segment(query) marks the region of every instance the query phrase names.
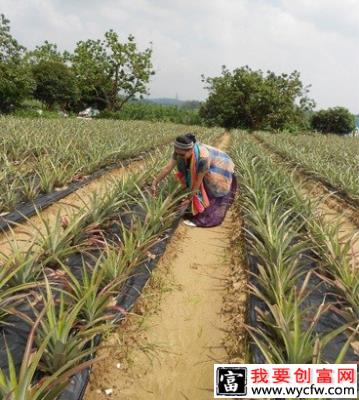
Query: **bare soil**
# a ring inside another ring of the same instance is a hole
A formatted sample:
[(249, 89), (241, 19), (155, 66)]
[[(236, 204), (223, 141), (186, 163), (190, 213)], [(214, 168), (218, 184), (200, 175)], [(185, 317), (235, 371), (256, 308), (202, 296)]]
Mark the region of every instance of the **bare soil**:
[(145, 161), (136, 161), (125, 167), (120, 167), (112, 170), (108, 173), (92, 181), (75, 192), (67, 196), (60, 201), (55, 203), (24, 222), (15, 227), (11, 231), (0, 234), (0, 251), (8, 255), (11, 251), (10, 241), (16, 241), (26, 249), (33, 240), (38, 234), (38, 230), (45, 233), (45, 227), (42, 221), (47, 220), (50, 224), (56, 220), (58, 213), (62, 216), (68, 215), (72, 212), (79, 208), (83, 208), (90, 198), (95, 193), (99, 194), (104, 193), (114, 180), (120, 178), (129, 173), (145, 169)]
[[(100, 352), (107, 357), (94, 366), (85, 400), (98, 400), (107, 399), (106, 390), (111, 390), (111, 398), (125, 400), (159, 399), (174, 400), (182, 399), (201, 400), (213, 399), (213, 363), (240, 362), (244, 353), (239, 347), (244, 345), (242, 341), (237, 342), (232, 332), (233, 322), (237, 321), (237, 332), (245, 316), (245, 295), (238, 301), (237, 294), (245, 290), (245, 274), (234, 276), (234, 269), (237, 273), (241, 268), (232, 264), (232, 241), (234, 230), (232, 223), (233, 214), (229, 212), (222, 226), (209, 229), (188, 227), (181, 224), (173, 236), (167, 249), (135, 309), (136, 315), (129, 316), (125, 325), (120, 326), (116, 334), (111, 336), (105, 344), (114, 346)], [(231, 137), (226, 133), (217, 146), (223, 149), (227, 148)], [(122, 342), (114, 339), (121, 334)]]
[[(26, 221), (14, 227), (9, 231), (4, 233), (0, 233), (0, 251), (4, 254), (9, 254), (11, 250), (10, 242), (17, 241), (25, 250), (38, 234), (38, 230), (44, 233), (45, 227), (42, 221), (48, 221), (50, 224), (56, 220), (58, 214), (64, 217), (79, 208), (83, 208), (94, 193), (100, 194), (105, 192), (115, 180), (133, 172), (138, 172), (146, 168), (146, 160), (134, 161), (126, 167), (122, 167), (116, 168), (94, 180), (76, 191), (72, 193), (30, 218)], [(230, 135), (225, 133), (219, 140), (218, 146), (226, 146), (230, 139)]]
[[(355, 240), (355, 236), (358, 232), (358, 225), (356, 220), (353, 216), (353, 212), (351, 207), (346, 208), (344, 203), (332, 197), (328, 194), (327, 190), (323, 188), (322, 184), (307, 178), (300, 177), (302, 183), (304, 183), (304, 196), (319, 200), (316, 211), (317, 213), (324, 222), (329, 225), (333, 225), (338, 224), (340, 227), (338, 233), (338, 239), (343, 243), (348, 240), (352, 240), (352, 250), (359, 256), (359, 240)], [(359, 269), (359, 262), (357, 266)]]
[[(301, 191), (304, 197), (315, 200), (316, 207), (315, 211), (318, 217), (328, 226), (339, 226), (338, 233), (338, 240), (340, 245), (343, 246), (348, 243), (350, 244), (350, 253), (353, 269), (358, 271), (359, 267), (359, 209), (346, 201), (345, 199), (328, 189), (324, 183), (314, 178), (303, 169), (299, 168), (295, 170), (295, 177), (301, 185)], [(271, 154), (278, 163), (287, 164), (287, 159), (277, 152), (269, 145), (255, 135), (254, 137), (257, 141), (267, 152)], [(359, 356), (359, 341), (353, 341), (351, 345), (355, 353)]]
[[(356, 206), (350, 203), (344, 198), (338, 195), (339, 191), (336, 192), (329, 188), (320, 180), (315, 178), (302, 167), (299, 167), (294, 161), (283, 155), (269, 144), (255, 134), (254, 137), (259, 144), (275, 157), (276, 160), (281, 163), (285, 163), (289, 162), (295, 169), (295, 175), (304, 185), (311, 197), (320, 198), (321, 200), (321, 204), (325, 204), (326, 212), (330, 209), (336, 211), (335, 215), (340, 214), (345, 215), (345, 220), (350, 220), (352, 225), (356, 226), (357, 230), (359, 227), (359, 208)], [(329, 214), (333, 214), (331, 211)]]

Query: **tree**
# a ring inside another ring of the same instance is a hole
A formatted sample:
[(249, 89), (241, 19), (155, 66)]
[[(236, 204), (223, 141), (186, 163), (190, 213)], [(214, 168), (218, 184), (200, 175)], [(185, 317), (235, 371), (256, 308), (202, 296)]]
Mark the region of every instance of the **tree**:
[(277, 75), (269, 70), (265, 75), (261, 70), (253, 71), (247, 66), (238, 68), (231, 72), (223, 65), (221, 76), (212, 78), (201, 77), (209, 92), (209, 97), (200, 110), (201, 117), (210, 125), (219, 125), (229, 128), (270, 129), (282, 129), (302, 124), (304, 120), (304, 114), (314, 106), (314, 102), (307, 97), (308, 87), (304, 87), (301, 81), (299, 72), (295, 71), (290, 74)]
[(7, 112), (21, 103), (32, 91), (34, 83), (29, 69), (24, 62), (25, 47), (21, 46), (12, 36), (10, 32), (10, 22), (2, 13), (0, 16), (0, 111)]
[(121, 43), (117, 34), (112, 30), (105, 32), (105, 40), (90, 40), (78, 42), (73, 55), (70, 57), (80, 91), (82, 102), (87, 105), (94, 105), (111, 110), (120, 110), (127, 101), (137, 95), (148, 94), (147, 89), (147, 85), (151, 77), (154, 73), (151, 61), (152, 49), (148, 48), (142, 52), (138, 51), (134, 37), (130, 35), (127, 42)]
[(108, 79), (106, 73), (107, 67), (107, 55), (100, 40), (89, 40), (78, 42), (74, 54), (70, 56), (70, 58), (76, 79), (80, 94), (80, 106), (95, 106), (101, 109), (105, 109), (109, 102), (108, 95), (111, 89), (111, 79)]
[(0, 14), (0, 62), (4, 63), (5, 62), (12, 61), (17, 62), (21, 60), (26, 50), (26, 48), (18, 43), (16, 39), (11, 35), (10, 30), (10, 21), (6, 18), (4, 14)]
[(351, 114), (349, 110), (343, 107), (337, 107), (333, 108), (330, 108), (326, 110), (321, 110), (313, 114), (311, 121), (311, 128), (320, 132), (325, 133), (346, 134), (354, 131), (356, 125), (355, 120), (355, 116)]
[(62, 62), (56, 61), (42, 61), (32, 67), (33, 74), (36, 84), (36, 88), (34, 91), (34, 97), (46, 104), (49, 109), (53, 108), (56, 103), (65, 109), (68, 109), (70, 104), (76, 103), (78, 99), (78, 90), (76, 86), (75, 77), (72, 70)]
[(56, 44), (46, 41), (41, 45), (35, 47), (35, 50), (29, 51), (26, 54), (26, 61), (30, 63), (31, 65), (38, 64), (41, 62), (46, 62), (50, 61), (57, 62), (65, 62), (68, 55), (66, 51), (63, 55), (59, 52)]

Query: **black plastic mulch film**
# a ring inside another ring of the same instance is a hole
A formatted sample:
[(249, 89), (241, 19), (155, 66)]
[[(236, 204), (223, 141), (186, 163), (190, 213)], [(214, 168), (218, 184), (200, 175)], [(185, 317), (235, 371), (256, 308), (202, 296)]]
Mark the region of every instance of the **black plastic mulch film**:
[[(121, 322), (127, 312), (133, 307), (150, 277), (160, 258), (164, 253), (170, 238), (179, 223), (180, 217), (178, 217), (174, 222), (171, 228), (166, 233), (164, 238), (153, 246), (150, 250), (155, 257), (146, 260), (141, 264), (136, 267), (126, 281), (122, 289), (117, 298), (116, 304), (125, 311), (125, 313), (119, 312), (114, 315), (114, 319), (117, 323)], [(58, 400), (79, 400), (83, 399), (86, 390), (90, 375), (91, 367), (83, 370), (72, 378), (70, 384), (60, 396)], [(100, 342), (100, 338), (98, 338), (98, 342)]]
[(294, 159), (282, 151), (278, 149), (273, 145), (269, 143), (264, 139), (258, 135), (254, 134), (255, 139), (256, 139), (266, 148), (270, 151), (275, 154), (294, 167), (298, 169), (302, 174), (319, 182), (330, 192), (332, 196), (337, 197), (342, 201), (344, 201), (349, 206), (355, 209), (359, 208), (359, 199), (353, 197), (347, 192), (343, 189), (337, 187), (324, 177), (319, 175), (312, 171), (308, 170), (302, 165)]
[[(308, 284), (308, 291), (309, 295), (301, 305), (302, 310), (309, 308), (315, 312), (323, 302), (328, 303), (336, 303), (336, 297), (332, 294), (329, 286), (313, 273)], [(316, 332), (321, 335), (328, 333), (346, 324), (345, 320), (333, 311), (328, 310), (320, 317), (316, 327)], [(264, 311), (268, 309), (265, 303), (253, 294), (249, 295), (247, 316), (249, 325), (257, 328), (261, 328), (261, 323), (257, 318), (257, 309)], [(339, 352), (349, 338), (343, 333), (334, 338), (324, 349), (323, 354), (325, 362), (330, 363), (334, 363)], [(255, 276), (258, 271), (258, 262), (257, 258), (248, 252), (247, 257), (247, 264), (251, 273), (249, 279), (251, 284), (261, 288)], [(256, 344), (252, 341), (251, 348), (252, 364), (266, 364), (265, 358)], [(342, 363), (351, 363), (358, 364), (359, 358), (350, 346)], [(302, 255), (307, 261), (305, 268), (306, 272), (313, 271), (317, 267), (312, 255), (308, 253)], [(303, 274), (297, 283), (296, 287), (299, 288), (303, 284), (306, 274)], [(246, 242), (249, 238), (249, 234), (245, 232)], [(250, 229), (247, 225), (246, 230)], [(358, 391), (359, 389), (359, 381), (358, 383)]]
[(122, 168), (127, 166), (134, 162), (143, 160), (149, 153), (167, 145), (171, 142), (166, 140), (164, 143), (149, 148), (132, 157), (120, 160), (105, 166), (94, 172), (81, 181), (69, 183), (65, 189), (48, 193), (39, 194), (33, 201), (27, 202), (21, 202), (15, 206), (14, 210), (5, 216), (0, 217), (0, 233), (9, 230), (11, 226), (23, 222), (28, 218), (36, 214), (36, 210), (43, 210), (58, 201), (88, 184), (93, 180), (96, 179), (117, 168)]
[[(308, 284), (308, 290), (309, 294), (305, 300), (301, 305), (302, 310), (309, 308), (313, 310), (317, 310), (323, 302), (328, 303), (336, 303), (336, 298), (327, 284), (313, 273)], [(316, 326), (316, 332), (319, 334), (325, 334), (334, 330), (341, 326), (346, 324), (345, 319), (341, 317), (333, 311), (327, 310), (320, 318)], [(349, 338), (343, 333), (332, 340), (325, 348), (323, 352), (325, 361), (333, 364), (339, 352)], [(261, 328), (261, 323), (258, 321), (256, 309), (267, 310), (267, 307), (263, 301), (257, 298), (254, 294), (250, 294), (248, 304), (247, 317), (250, 326)], [(255, 276), (258, 271), (258, 259), (247, 251), (247, 264), (251, 273), (249, 279), (251, 284), (261, 288)], [(251, 350), (252, 362), (257, 364), (266, 363), (265, 358), (255, 343), (251, 343)], [(358, 201), (354, 202), (347, 193), (343, 192), (338, 193), (338, 189), (333, 187), (329, 182), (320, 180), (329, 190), (333, 190), (351, 205), (358, 207)], [(342, 363), (351, 363), (358, 364), (359, 358), (350, 346)], [(307, 259), (306, 272), (312, 271), (317, 268), (313, 255), (308, 252), (302, 256)], [(293, 161), (273, 147), (262, 138), (255, 134), (255, 138), (271, 151), (292, 162)], [(304, 273), (296, 285), (299, 289), (305, 278)], [(318, 177), (303, 170), (309, 176), (318, 179)], [(249, 234), (244, 231), (247, 243), (249, 240)], [(359, 390), (359, 370), (358, 372), (358, 392)], [(245, 229), (250, 230), (247, 225)]]
[[(177, 227), (182, 214), (178, 214), (171, 227), (164, 233), (150, 250), (151, 256), (136, 267), (124, 283), (117, 297), (116, 303), (123, 312), (118, 312), (113, 314), (114, 322), (120, 323), (126, 314), (135, 304), (151, 274), (165, 250), (170, 238)], [(11, 323), (6, 326), (0, 327), (0, 369), (7, 370), (7, 359), (6, 346), (10, 350), (16, 366), (20, 365), (22, 360), (28, 336), (31, 329), (30, 325), (17, 316), (9, 316), (7, 322)], [(70, 383), (58, 399), (61, 400), (79, 400), (83, 398), (89, 379), (91, 368), (86, 368), (71, 378)], [(77, 277), (81, 276), (82, 261), (84, 256), (83, 254), (74, 254), (67, 259), (67, 264), (71, 270)], [(106, 237), (107, 241), (116, 240), (122, 235), (118, 224), (114, 224), (106, 233)], [(86, 260), (88, 263), (94, 265), (96, 257), (92, 257), (100, 254), (100, 250), (93, 250)], [(30, 306), (22, 305), (20, 309), (22, 313), (34, 318), (34, 314)], [(131, 208), (132, 215), (143, 217), (145, 212), (137, 205)], [(120, 217), (125, 226), (129, 226), (132, 219), (127, 212), (126, 215)], [(94, 341), (97, 345), (101, 340), (101, 336), (97, 336)]]

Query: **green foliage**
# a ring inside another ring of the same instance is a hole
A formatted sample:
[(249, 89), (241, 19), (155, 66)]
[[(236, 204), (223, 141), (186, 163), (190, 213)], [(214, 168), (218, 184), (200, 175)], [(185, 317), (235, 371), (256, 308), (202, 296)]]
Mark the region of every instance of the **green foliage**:
[(201, 125), (201, 119), (197, 110), (187, 109), (183, 107), (169, 106), (144, 102), (128, 102), (122, 107), (121, 111), (117, 112), (105, 111), (101, 112), (98, 118), (104, 118), (124, 120), (136, 120), (159, 121), (170, 122), (191, 125)]
[(339, 135), (329, 134), (325, 135), (311, 134), (288, 135), (284, 133), (275, 135), (265, 134), (261, 134), (260, 138), (266, 142), (274, 151), (278, 152), (288, 160), (291, 160), (291, 164), (304, 169), (313, 176), (323, 182), (323, 181), (343, 192), (355, 202), (359, 197), (359, 141), (354, 137), (344, 137)]
[(49, 42), (46, 40), (41, 46), (36, 46), (35, 50), (27, 52), (26, 57), (26, 61), (32, 64), (38, 64), (42, 62), (50, 62), (48, 61), (57, 62), (65, 62), (67, 53), (63, 54), (60, 53), (57, 48), (57, 45)]
[(56, 61), (42, 61), (32, 67), (33, 76), (36, 83), (36, 88), (34, 91), (34, 97), (46, 104), (49, 109), (52, 109), (56, 103), (63, 109), (68, 109), (70, 105), (76, 103), (78, 99), (78, 90), (76, 86), (75, 76), (72, 70), (62, 62)]
[(10, 62), (4, 63), (0, 63), (0, 112), (8, 112), (20, 105), (23, 100), (31, 94), (34, 84), (30, 71), (24, 65)]
[(34, 85), (29, 69), (23, 61), (25, 48), (18, 43), (15, 38), (13, 38), (10, 32), (9, 19), (8, 21), (2, 13), (0, 16), (0, 112), (7, 112), (19, 105), (26, 97), (30, 95)]
[(147, 47), (144, 51), (139, 51), (134, 37), (130, 34), (126, 41), (121, 42), (117, 33), (112, 30), (106, 31), (104, 40), (88, 40), (78, 42), (73, 54), (66, 51), (62, 53), (58, 51), (57, 45), (46, 41), (32, 51), (28, 51), (15, 40), (10, 33), (9, 21), (1, 14), (0, 25), (0, 111), (8, 112), (20, 106), (22, 102), (33, 94), (35, 98), (40, 100), (51, 109), (56, 104), (63, 108), (79, 110), (87, 106), (91, 106), (112, 111), (121, 109), (126, 102), (135, 96), (147, 94), (147, 85), (154, 72), (151, 61), (152, 49)]
[(355, 128), (356, 124), (355, 120), (355, 116), (351, 114), (349, 110), (343, 107), (337, 107), (333, 108), (330, 108), (326, 110), (321, 110), (317, 112), (312, 116), (311, 121), (311, 128), (323, 133), (327, 133), (346, 134), (352, 132)]
[(189, 100), (184, 102), (183, 101), (182, 107), (188, 109), (196, 110), (199, 109), (202, 103), (199, 101), (193, 100)]
[[(268, 363), (319, 363), (327, 361), (328, 345), (335, 337), (341, 334), (349, 335), (343, 346), (332, 354), (337, 364), (342, 362), (352, 342), (357, 339), (358, 330), (354, 328), (358, 320), (358, 281), (353, 253), (354, 240), (344, 246), (338, 235), (341, 228), (331, 217), (330, 225), (322, 224), (318, 208), (321, 202), (318, 198), (307, 197), (304, 193), (306, 183), (298, 182), (291, 170), (285, 163), (281, 164), (256, 143), (252, 135), (235, 132), (234, 143), (231, 154), (236, 165), (239, 178), (241, 182), (241, 196), (237, 201), (244, 233), (247, 254), (255, 257), (257, 266), (256, 271), (251, 273), (256, 278), (248, 283), (251, 294), (259, 299), (266, 306), (256, 307), (256, 325), (246, 327), (252, 339)], [(345, 319), (347, 323), (338, 323), (337, 327), (324, 329), (318, 326), (321, 316), (334, 310), (332, 297), (328, 303), (327, 295), (323, 296), (322, 303), (314, 305), (307, 297), (313, 290), (313, 274), (330, 286), (325, 289), (330, 294), (336, 293), (339, 306), (337, 310)], [(320, 266), (311, 264), (314, 258), (308, 254), (317, 254), (323, 264), (321, 274), (317, 273)], [(271, 138), (284, 137), (289, 135), (272, 135), (262, 134)]]
[(269, 71), (265, 75), (261, 70), (253, 71), (247, 66), (235, 69), (232, 73), (223, 65), (222, 76), (211, 78), (202, 77), (209, 91), (209, 97), (200, 110), (200, 115), (210, 125), (219, 125), (229, 128), (270, 129), (284, 129), (303, 124), (304, 118), (304, 113), (312, 108), (313, 102), (307, 98), (308, 88), (303, 86), (299, 72), (295, 71), (290, 74), (277, 75)]
[(20, 105), (17, 109), (12, 112), (11, 115), (21, 118), (44, 119), (59, 119), (60, 117), (58, 111), (41, 110), (41, 114), (40, 115), (38, 109), (42, 109), (40, 105), (37, 109), (35, 109), (31, 107)]
[(150, 78), (154, 73), (151, 62), (152, 48), (147, 48), (142, 52), (137, 49), (137, 45), (133, 36), (129, 34), (127, 42), (120, 42), (118, 35), (112, 30), (105, 32), (105, 40), (90, 40), (78, 42), (73, 55), (69, 55), (69, 58), (72, 63), (81, 94), (81, 100), (83, 105), (95, 105), (101, 109), (107, 108), (109, 110), (120, 110), (125, 103), (136, 95), (148, 94), (146, 87)]
[(42, 192), (48, 192), (84, 177), (103, 167), (115, 164), (168, 142), (186, 131), (192, 131), (201, 139), (202, 135), (212, 133), (216, 135), (221, 131), (215, 128), (210, 130), (197, 126), (187, 126), (170, 123), (160, 122), (95, 120), (87, 120), (72, 118), (50, 118), (51, 113), (43, 113), (50, 114), (48, 118), (31, 118), (0, 117), (0, 145), (3, 150), (0, 154), (0, 163), (2, 167), (0, 173), (0, 213), (11, 211), (18, 202), (32, 199)]
[(0, 14), (0, 63), (11, 61), (20, 61), (25, 51), (25, 47), (19, 44), (15, 38), (14, 39), (10, 32), (10, 27), (9, 25), (10, 21), (6, 18), (4, 14)]
[(5, 400), (51, 400), (58, 399), (60, 394), (67, 385), (71, 377), (77, 373), (93, 364), (94, 360), (85, 361), (79, 364), (71, 360), (62, 365), (54, 374), (43, 376), (39, 381), (38, 374), (41, 360), (51, 339), (51, 334), (43, 340), (37, 349), (33, 348), (37, 328), (43, 314), (42, 312), (34, 324), (27, 339), (25, 351), (20, 365), (15, 364), (13, 357), (9, 348), (6, 345), (7, 361), (7, 368), (0, 369), (0, 398)]
[[(94, 352), (93, 346), (90, 346), (90, 342), (96, 334), (100, 334), (106, 331), (105, 324), (102, 328), (92, 329), (92, 325), (81, 324), (80, 312), (84, 304), (85, 298), (74, 304), (69, 303), (69, 296), (61, 292), (57, 299), (55, 290), (51, 288), (51, 286), (46, 280), (46, 295), (44, 299), (44, 311), (40, 312), (34, 310), (39, 320), (39, 325), (35, 339), (38, 349), (49, 338), (45, 349), (40, 361), (39, 369), (48, 374), (54, 374), (61, 369), (64, 365), (73, 366), (79, 365), (84, 358)], [(40, 313), (44, 313), (43, 317)]]
[[(44, 109), (44, 106), (42, 102), (33, 98), (28, 98), (21, 103), (16, 109), (11, 112), (11, 115), (15, 117), (25, 118), (42, 119), (55, 119), (64, 118), (64, 115), (60, 114), (58, 108), (60, 107), (55, 106), (53, 110)], [(67, 110), (66, 114), (72, 117), (77, 116), (77, 113)]]

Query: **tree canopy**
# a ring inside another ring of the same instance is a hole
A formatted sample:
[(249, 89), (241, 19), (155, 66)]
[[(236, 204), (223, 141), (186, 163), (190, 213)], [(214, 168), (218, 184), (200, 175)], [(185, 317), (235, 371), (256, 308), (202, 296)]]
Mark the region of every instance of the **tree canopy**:
[(17, 106), (26, 98), (32, 95), (51, 108), (56, 104), (62, 107), (71, 104), (71, 108), (78, 109), (88, 106), (95, 106), (101, 109), (114, 110), (120, 110), (125, 103), (133, 97), (148, 94), (147, 86), (154, 72), (152, 64), (152, 47), (140, 51), (133, 35), (129, 35), (126, 41), (122, 41), (116, 32), (112, 29), (106, 32), (103, 40), (96, 40), (90, 39), (78, 42), (73, 53), (66, 51), (60, 52), (56, 44), (46, 41), (32, 50), (28, 51), (11, 35), (9, 21), (1, 14), (0, 26), (0, 111), (6, 112)]
[[(102, 39), (91, 39), (78, 41), (73, 52), (59, 50), (57, 44), (46, 41), (29, 51), (13, 37), (10, 30), (10, 21), (0, 13), (0, 112), (9, 112), (21, 106), (24, 100), (31, 98), (39, 99), (47, 108), (52, 109), (57, 106), (69, 110), (78, 111), (90, 105), (106, 111), (100, 115), (113, 115), (122, 110), (122, 115), (127, 114), (123, 107), (128, 101), (141, 98), (148, 93), (148, 85), (154, 72), (152, 61), (152, 44), (140, 51), (133, 35), (129, 35), (124, 41), (113, 29), (106, 31)], [(313, 129), (325, 133), (329, 132), (343, 134), (355, 130), (355, 118), (346, 108), (338, 107), (313, 113), (314, 101), (308, 97), (309, 87), (304, 85), (298, 72), (276, 74), (271, 71), (253, 70), (248, 66), (242, 66), (231, 71), (223, 65), (220, 76), (201, 78), (209, 94), (205, 102), (182, 102), (182, 107), (194, 110), (200, 108), (196, 117), (202, 123), (230, 128), (281, 130)]]
[(281, 129), (288, 128), (292, 125), (297, 126), (303, 122), (305, 113), (312, 109), (314, 102), (307, 97), (309, 87), (304, 87), (301, 81), (299, 72), (295, 71), (290, 74), (283, 74), (277, 75), (269, 70), (266, 74), (259, 70), (255, 71), (246, 66), (238, 68), (231, 72), (223, 65), (221, 76), (216, 77), (202, 78), (209, 92), (209, 97), (200, 110), (200, 115), (209, 125), (219, 125), (229, 128), (270, 129)]
[(79, 94), (76, 85), (75, 77), (72, 69), (67, 66), (62, 62), (58, 61), (47, 61), (42, 61), (32, 67), (32, 71), (36, 86), (34, 92), (34, 97), (44, 103), (51, 110), (56, 104), (65, 109), (69, 109), (69, 106), (75, 104), (78, 100)]
[(137, 95), (148, 94), (147, 89), (147, 85), (153, 72), (151, 59), (152, 53), (152, 49), (148, 48), (141, 52), (137, 49), (137, 45), (133, 36), (129, 36), (127, 42), (121, 42), (116, 32), (111, 30), (106, 32), (104, 40), (90, 40), (78, 42), (73, 55), (69, 57), (77, 80), (82, 100), (89, 105), (95, 104), (101, 108), (105, 108), (109, 110), (119, 110), (130, 99)]
[(311, 128), (320, 132), (325, 133), (346, 134), (351, 132), (355, 130), (356, 125), (355, 116), (351, 114), (349, 110), (343, 107), (337, 107), (333, 108), (330, 108), (326, 110), (321, 110), (313, 114), (311, 121)]
[(34, 86), (34, 82), (29, 69), (23, 61), (26, 49), (25, 47), (19, 44), (15, 38), (11, 35), (9, 21), (2, 13), (0, 16), (0, 112), (7, 112), (21, 103), (26, 97), (30, 96)]
[(46, 39), (43, 44), (39, 46), (36, 46), (34, 50), (28, 51), (25, 58), (27, 62), (33, 65), (42, 62), (64, 62), (69, 56), (68, 52), (61, 53), (58, 49), (56, 44), (48, 42)]

